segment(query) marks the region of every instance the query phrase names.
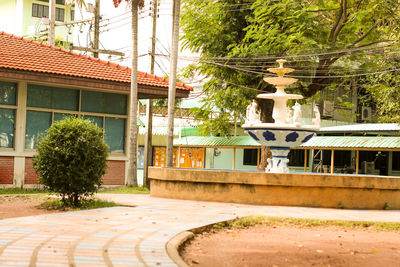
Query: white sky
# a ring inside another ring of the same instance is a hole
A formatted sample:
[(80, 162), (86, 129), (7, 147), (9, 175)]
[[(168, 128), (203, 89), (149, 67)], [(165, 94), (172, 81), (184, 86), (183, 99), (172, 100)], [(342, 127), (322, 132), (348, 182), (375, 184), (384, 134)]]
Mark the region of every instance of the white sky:
[[(115, 50), (122, 52), (126, 55), (123, 60), (118, 56), (101, 55), (101, 58), (112, 61), (119, 64), (130, 66), (131, 46), (131, 12), (128, 4), (123, 0), (119, 7), (115, 8), (112, 0), (101, 0), (100, 12), (103, 18), (100, 27), (100, 49)], [(152, 5), (149, 0), (145, 0), (145, 6), (139, 15), (139, 40), (138, 44), (139, 54), (138, 70), (146, 72), (150, 72), (150, 56), (146, 54), (151, 51), (152, 21), (149, 10)], [(159, 13), (159, 17), (157, 21), (157, 34), (156, 53), (161, 54), (168, 54), (170, 50), (171, 44), (172, 16), (172, 0), (160, 0)], [(82, 46), (91, 46), (88, 38), (89, 24), (82, 28), (82, 34), (79, 30), (79, 27), (75, 27), (74, 38), (74, 44)], [(156, 57), (155, 74), (162, 77), (169, 73), (169, 59), (162, 57)], [(89, 18), (93, 15), (88, 12), (76, 10), (76, 19), (82, 18)], [(178, 69), (185, 67), (190, 62), (180, 59), (178, 62)], [(192, 55), (189, 51), (179, 52), (179, 55), (191, 56)], [(94, 0), (87, 0), (87, 3), (94, 3)]]

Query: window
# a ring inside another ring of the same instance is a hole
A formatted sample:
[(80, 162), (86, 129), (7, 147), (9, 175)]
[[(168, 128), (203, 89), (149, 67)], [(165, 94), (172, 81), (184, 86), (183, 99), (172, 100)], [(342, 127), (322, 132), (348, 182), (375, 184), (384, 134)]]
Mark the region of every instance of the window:
[(26, 121), (26, 129), (25, 148), (29, 148), (33, 149), (36, 148), (36, 144), (39, 137), (50, 127), (52, 120), (52, 113), (50, 112), (44, 112), (27, 110)]
[[(63, 5), (65, 5), (65, 0), (56, 0), (56, 4)], [(37, 0), (39, 1), (49, 3), (49, 0)]]
[[(32, 17), (43, 18), (49, 18), (49, 7), (44, 5), (36, 4), (33, 3), (32, 6)], [(56, 8), (55, 19), (56, 21), (60, 21), (63, 22), (65, 17), (65, 10), (62, 8)]]
[(49, 16), (49, 10), (48, 6), (46, 6), (38, 4), (32, 4), (32, 17), (44, 18), (48, 18)]
[[(90, 121), (104, 130), (105, 141), (109, 146), (111, 153), (124, 153), (125, 149), (125, 137), (127, 113), (127, 95), (80, 90), (28, 84), (27, 97), (27, 114), (25, 148), (34, 149), (39, 136), (44, 133), (50, 126), (52, 122), (57, 121), (69, 116), (79, 116)], [(0, 94), (0, 105), (3, 98)]]
[(76, 11), (72, 10), (70, 12), (70, 20), (75, 20), (75, 12)]
[(14, 134), (15, 114), (15, 110), (11, 109), (4, 109), (0, 108), (0, 147), (11, 148), (13, 147), (14, 141)]
[(14, 139), (15, 117), (16, 101), (17, 85), (13, 83), (4, 82), (0, 82), (0, 106), (1, 104), (0, 112), (0, 148), (14, 148)]
[(111, 152), (123, 153), (124, 152), (125, 138), (125, 119), (117, 118), (110, 118), (106, 117), (105, 120), (105, 141), (109, 146), (110, 153)]
[(55, 20), (58, 21), (63, 22), (65, 17), (65, 10), (61, 8), (56, 8)]
[(27, 107), (33, 107), (44, 108), (66, 110), (71, 110), (78, 111), (79, 99), (79, 91), (77, 90), (60, 88), (50, 87), (35, 85), (28, 85), (28, 94)]
[(400, 170), (400, 152), (393, 152), (392, 165), (392, 170)]
[(304, 158), (305, 160), (304, 153), (305, 153), (304, 150), (298, 149), (291, 149), (288, 155), (289, 162), (289, 166), (304, 166)]
[(243, 158), (243, 165), (250, 165), (257, 166), (258, 153), (258, 149), (244, 149)]
[(123, 115), (127, 114), (127, 95), (115, 94), (98, 92), (90, 91), (82, 91), (82, 111), (87, 112), (101, 113), (118, 114)]
[(86, 115), (82, 118), (90, 120), (91, 122), (100, 128), (103, 128), (104, 123), (103, 122), (104, 118), (102, 117), (96, 116), (92, 116)]

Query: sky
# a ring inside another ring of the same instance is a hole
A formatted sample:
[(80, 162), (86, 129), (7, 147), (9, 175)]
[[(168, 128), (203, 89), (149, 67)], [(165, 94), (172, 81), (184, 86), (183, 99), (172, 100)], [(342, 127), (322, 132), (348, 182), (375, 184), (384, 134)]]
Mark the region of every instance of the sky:
[[(124, 0), (117, 9), (115, 8), (112, 0), (101, 0), (100, 11), (102, 18), (100, 25), (100, 49), (114, 50), (125, 53), (125, 57), (115, 56), (101, 55), (101, 58), (123, 65), (130, 66), (131, 62), (131, 48), (132, 44), (131, 31), (131, 13), (129, 5)], [(138, 53), (139, 55), (138, 70), (150, 73), (150, 57), (148, 54), (151, 50), (152, 24), (151, 10), (152, 4), (150, 0), (145, 0), (145, 7), (139, 12), (138, 39)], [(159, 16), (157, 20), (157, 31), (156, 54), (168, 55), (171, 47), (172, 15), (172, 0), (160, 0), (159, 11)], [(90, 25), (86, 24), (80, 31), (79, 27), (75, 27), (74, 38), (75, 45), (86, 46), (90, 46), (90, 41), (91, 37), (88, 38), (88, 34)], [(163, 77), (168, 75), (170, 66), (168, 58), (161, 56), (156, 56), (155, 75)], [(82, 18), (90, 18), (92, 14), (84, 10), (82, 11), (76, 10), (76, 19)], [(189, 64), (191, 61), (183, 61), (183, 59), (179, 59), (178, 64), (178, 69), (181, 69)], [(179, 56), (193, 56), (190, 51), (180, 51)], [(94, 0), (87, 0), (87, 3), (94, 3)]]

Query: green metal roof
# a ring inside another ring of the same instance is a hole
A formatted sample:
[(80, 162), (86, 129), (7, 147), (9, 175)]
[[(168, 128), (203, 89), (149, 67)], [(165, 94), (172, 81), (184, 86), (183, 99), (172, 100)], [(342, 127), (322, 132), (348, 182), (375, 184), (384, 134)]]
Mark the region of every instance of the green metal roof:
[(396, 123), (364, 123), (362, 124), (345, 125), (337, 126), (324, 127), (319, 130), (319, 133), (332, 132), (386, 132), (400, 132), (400, 125)]
[(382, 137), (360, 136), (317, 136), (312, 138), (298, 148), (333, 148), (348, 149), (377, 150), (381, 149), (385, 150), (400, 150), (400, 137)]
[(225, 147), (244, 146), (246, 147), (251, 146), (261, 146), (249, 136), (225, 137), (201, 136), (187, 136), (180, 138), (174, 139), (174, 146), (190, 146), (213, 147), (222, 147), (227, 146)]

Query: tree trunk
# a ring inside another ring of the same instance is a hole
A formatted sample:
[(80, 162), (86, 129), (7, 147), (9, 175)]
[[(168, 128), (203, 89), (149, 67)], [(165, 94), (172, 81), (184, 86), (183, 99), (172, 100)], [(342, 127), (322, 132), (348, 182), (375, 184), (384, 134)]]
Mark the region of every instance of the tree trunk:
[(130, 136), (129, 137), (128, 151), (129, 151), (128, 175), (126, 184), (129, 186), (137, 186), (137, 111), (138, 93), (137, 78), (138, 44), (138, 1), (131, 1), (132, 15), (132, 25), (131, 23), (132, 31), (132, 67), (131, 80), (130, 103), (129, 132)]
[[(266, 123), (270, 123), (274, 122), (273, 118), (272, 117), (273, 106), (274, 104), (273, 100), (267, 99), (259, 99), (257, 100), (260, 110), (260, 115), (261, 122)], [(272, 154), (270, 151), (269, 147), (263, 146), (261, 146), (261, 157), (260, 161), (258, 165), (258, 170), (265, 170), (268, 164), (267, 160), (268, 158), (272, 158)]]
[(172, 41), (171, 47), (170, 66), (169, 88), (168, 99), (168, 125), (167, 148), (167, 167), (173, 167), (173, 139), (174, 119), (176, 87), (176, 77), (177, 67), (178, 53), (179, 31), (180, 3), (180, 0), (173, 0), (173, 18)]

